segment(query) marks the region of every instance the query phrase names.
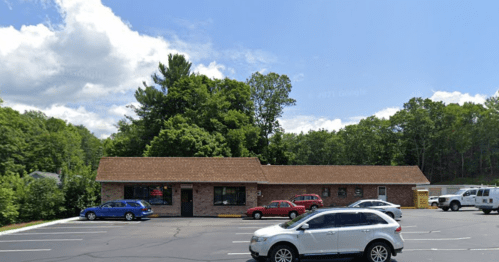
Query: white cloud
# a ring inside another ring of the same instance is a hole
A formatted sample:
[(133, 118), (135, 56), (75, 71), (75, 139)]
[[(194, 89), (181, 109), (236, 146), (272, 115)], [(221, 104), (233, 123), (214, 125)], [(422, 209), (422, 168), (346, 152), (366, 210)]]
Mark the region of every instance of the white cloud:
[[(117, 130), (113, 124), (117, 122), (120, 118), (114, 117), (102, 117), (95, 113), (87, 110), (82, 106), (81, 106), (76, 109), (58, 104), (54, 104), (48, 107), (39, 107), (6, 101), (4, 105), (22, 113), (29, 110), (40, 111), (44, 113), (48, 116), (62, 119), (74, 125), (83, 125), (97, 136), (101, 138), (105, 138), (116, 132)], [(119, 111), (118, 107), (116, 105), (115, 110)]]
[(170, 43), (163, 38), (144, 35), (132, 30), (129, 24), (113, 13), (111, 9), (105, 6), (98, 0), (80, 0), (76, 1), (59, 0), (55, 1), (65, 22), (55, 28), (43, 24), (23, 26), (18, 30), (13, 27), (0, 27), (0, 87), (4, 93), (5, 98), (22, 103), (46, 106), (63, 101), (79, 102), (114, 94), (123, 94), (135, 89), (155, 71), (160, 60), (166, 60), (168, 53), (183, 53), (172, 48)]
[(303, 73), (299, 73), (299, 74), (293, 76), (292, 79), (293, 82), (299, 82), (304, 80), (305, 76)]
[(207, 66), (200, 64), (193, 69), (193, 72), (196, 72), (207, 76), (211, 78), (223, 79), (224, 77), (224, 73), (223, 75), (222, 71), (225, 70), (225, 66), (218, 64), (214, 61), (215, 62), (212, 62)]
[(13, 10), (12, 6), (12, 2), (11, 4), (8, 0), (4, 0), (4, 2), (7, 6), (9, 9), (9, 10)]
[(390, 108), (386, 108), (379, 111), (374, 114), (377, 118), (383, 119), (388, 119), (401, 109), (402, 108), (396, 107), (388, 107)]
[(344, 127), (348, 125), (355, 124), (361, 119), (357, 118), (352, 118), (348, 121), (345, 122), (340, 119), (328, 119), (324, 117), (320, 117), (300, 115), (292, 118), (282, 118), (278, 121), (287, 133), (298, 133), (302, 132), (306, 133), (310, 130), (314, 130), (325, 129), (329, 131), (337, 131)]
[(436, 91), (430, 98), (431, 100), (436, 101), (441, 101), (445, 103), (445, 104), (456, 103), (462, 105), (466, 102), (470, 102), (483, 104), (486, 101), (487, 95), (477, 94), (473, 96), (468, 93), (463, 93), (456, 91), (452, 92), (440, 91)]
[(113, 105), (109, 108), (107, 112), (112, 115), (119, 117), (129, 116), (133, 118), (137, 118), (137, 116), (132, 108), (129, 107), (132, 106), (139, 107), (140, 105), (139, 103), (135, 102), (127, 105), (123, 105), (117, 106), (119, 105)]

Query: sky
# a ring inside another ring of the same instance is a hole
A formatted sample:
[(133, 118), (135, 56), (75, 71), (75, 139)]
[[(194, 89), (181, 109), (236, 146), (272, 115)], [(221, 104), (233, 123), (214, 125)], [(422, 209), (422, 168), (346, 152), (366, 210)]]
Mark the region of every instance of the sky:
[(0, 0), (0, 97), (4, 100), (3, 104), (19, 111), (40, 110), (47, 115), (64, 119), (69, 123), (85, 126), (99, 138), (106, 138), (117, 131), (115, 124), (126, 115), (135, 116), (127, 105), (137, 105), (133, 92), (145, 82), (152, 83), (151, 75), (157, 72), (159, 62), (167, 63), (169, 53), (182, 53), (192, 64), (192, 71), (214, 78), (229, 78), (244, 82), (255, 72), (288, 75), (293, 87), (289, 96), (297, 100), (296, 106), (287, 107), (279, 120), (285, 131), (297, 133), (321, 129), (336, 130), (372, 115), (382, 118), (389, 118), (414, 96), (447, 103), (484, 102), (486, 98), (499, 95), (499, 1), (300, 1), (294, 0), (272, 1), (192, 1), (58, 0)]

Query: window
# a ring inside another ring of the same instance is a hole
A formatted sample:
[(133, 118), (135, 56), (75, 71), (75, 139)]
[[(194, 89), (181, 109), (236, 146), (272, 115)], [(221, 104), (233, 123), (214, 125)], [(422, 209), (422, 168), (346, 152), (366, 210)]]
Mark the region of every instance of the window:
[(304, 200), (313, 200), (312, 196), (304, 196)]
[(316, 196), (312, 196), (313, 201), (314, 200), (318, 200), (318, 197)]
[(477, 196), (482, 196), (483, 190), (481, 189), (479, 190), (478, 191)]
[(307, 224), (309, 224), (309, 229), (318, 229), (329, 228), (334, 227), (335, 220), (335, 216), (337, 215), (331, 214), (327, 214), (325, 215), (319, 216), (315, 218), (308, 221)]
[(266, 207), (271, 208), (278, 208), (278, 206), (279, 202), (273, 202), (271, 203)]
[(245, 187), (214, 187), (214, 205), (245, 205), (246, 203), (246, 196)]
[(330, 195), (330, 188), (325, 187), (324, 189), (323, 187), (323, 194), (322, 192), (323, 197), (329, 197)]
[(304, 197), (303, 196), (299, 196), (295, 198), (295, 201), (303, 201), (304, 199)]
[(338, 197), (341, 198), (346, 198), (347, 196), (347, 189), (343, 187), (340, 187), (338, 190)]
[(357, 197), (363, 197), (363, 188), (359, 187), (356, 187), (354, 192), (354, 196)]
[(336, 216), (338, 217), (336, 225), (338, 227), (346, 227), (357, 226), (368, 225), (368, 222), (365, 217), (363, 213), (340, 213)]
[(470, 193), (470, 195), (476, 195), (477, 194), (477, 190), (473, 190), (469, 191)]
[(388, 224), (384, 219), (375, 214), (371, 213), (364, 213), (365, 216), (367, 221), (370, 225), (383, 224)]
[(288, 208), (291, 206), (286, 202), (281, 202), (280, 207), (283, 208)]
[(125, 199), (135, 199), (144, 200), (153, 205), (172, 205), (172, 185), (152, 185), (150, 186), (125, 186)]
[(373, 205), (371, 201), (366, 201), (361, 203), (360, 202), (359, 207), (366, 208), (364, 207), (369, 207)]
[(119, 202), (115, 202), (113, 207), (126, 207), (126, 204), (120, 201)]
[(489, 191), (489, 189), (485, 189), (483, 192), (483, 196), (489, 196), (490, 189)]

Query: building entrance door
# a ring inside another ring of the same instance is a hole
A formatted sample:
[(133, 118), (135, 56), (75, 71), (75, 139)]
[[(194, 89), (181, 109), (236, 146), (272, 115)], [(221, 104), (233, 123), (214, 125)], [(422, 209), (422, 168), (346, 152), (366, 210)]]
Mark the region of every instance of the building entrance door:
[(192, 217), (193, 215), (193, 193), (192, 189), (181, 189), (181, 216), (188, 217)]
[(387, 201), (386, 192), (386, 187), (382, 186), (379, 186), (378, 189), (378, 199), (385, 201)]

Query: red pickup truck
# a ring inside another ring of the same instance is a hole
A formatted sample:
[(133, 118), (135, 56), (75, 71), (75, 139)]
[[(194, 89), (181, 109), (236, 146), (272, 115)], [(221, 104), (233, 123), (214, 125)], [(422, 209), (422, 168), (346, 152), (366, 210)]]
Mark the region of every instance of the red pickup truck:
[(306, 212), (305, 206), (297, 205), (289, 201), (285, 200), (273, 200), (269, 205), (250, 208), (247, 210), (246, 215), (255, 219), (260, 219), (264, 216), (280, 216), (284, 217), (289, 216), (290, 219), (294, 219), (297, 216), (302, 214)]

